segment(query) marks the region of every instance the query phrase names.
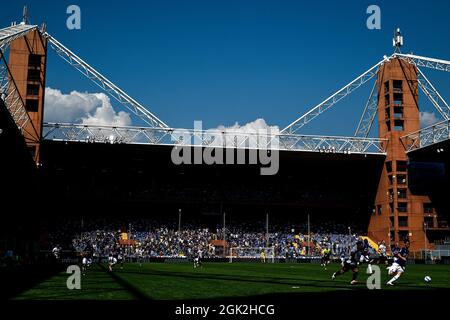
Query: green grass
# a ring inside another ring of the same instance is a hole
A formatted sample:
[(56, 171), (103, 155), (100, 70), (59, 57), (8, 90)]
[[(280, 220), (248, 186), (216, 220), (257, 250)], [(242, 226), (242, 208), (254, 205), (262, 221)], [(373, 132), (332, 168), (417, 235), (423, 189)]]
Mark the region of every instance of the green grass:
[[(203, 299), (256, 296), (270, 294), (303, 293), (360, 290), (368, 290), (365, 285), (368, 274), (360, 272), (358, 279), (361, 284), (350, 287), (351, 272), (331, 281), (331, 274), (339, 268), (339, 264), (329, 265), (327, 272), (317, 264), (272, 264), (250, 263), (205, 263), (202, 269), (193, 269), (191, 264), (148, 263), (141, 267), (137, 264), (125, 264), (124, 269), (116, 268), (112, 274), (106, 273), (106, 266), (93, 265), (86, 275), (82, 277), (81, 290), (68, 290), (66, 286), (67, 274), (63, 272), (39, 284), (35, 287), (24, 292), (15, 298), (21, 300), (35, 299), (40, 300), (118, 300), (143, 299), (166, 300)], [(450, 266), (440, 265), (409, 265), (406, 272), (393, 288), (385, 285), (389, 278), (384, 267), (381, 268), (382, 274), (382, 290), (428, 290), (440, 288), (450, 288)], [(423, 279), (425, 275), (431, 276), (433, 280), (430, 284), (425, 283)]]

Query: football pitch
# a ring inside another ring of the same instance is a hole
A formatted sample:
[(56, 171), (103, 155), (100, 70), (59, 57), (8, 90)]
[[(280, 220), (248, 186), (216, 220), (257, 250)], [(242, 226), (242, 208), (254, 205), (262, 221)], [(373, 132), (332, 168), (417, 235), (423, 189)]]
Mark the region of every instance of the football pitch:
[[(194, 269), (191, 263), (148, 263), (141, 265), (128, 262), (122, 269), (116, 265), (112, 273), (107, 272), (107, 265), (93, 265), (81, 279), (81, 290), (68, 290), (66, 284), (69, 274), (62, 272), (25, 291), (13, 299), (20, 300), (176, 300), (217, 299), (255, 297), (280, 294), (284, 296), (297, 293), (308, 293), (368, 290), (366, 286), (367, 274), (363, 265), (358, 276), (359, 284), (352, 287), (349, 283), (351, 279), (351, 271), (332, 281), (331, 274), (340, 268), (339, 264), (331, 264), (326, 271), (318, 264), (250, 263), (205, 263), (202, 268)], [(409, 265), (404, 275), (399, 279), (394, 287), (384, 285), (389, 280), (385, 267), (381, 265), (381, 279), (382, 289), (387, 291), (398, 290), (414, 290), (431, 291), (435, 289), (450, 289), (450, 265)], [(432, 283), (426, 283), (423, 278), (427, 275), (432, 278)]]

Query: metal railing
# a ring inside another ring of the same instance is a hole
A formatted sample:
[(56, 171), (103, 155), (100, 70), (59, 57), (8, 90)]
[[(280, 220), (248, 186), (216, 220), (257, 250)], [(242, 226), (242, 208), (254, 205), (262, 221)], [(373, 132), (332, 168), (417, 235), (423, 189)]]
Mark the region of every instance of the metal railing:
[(130, 144), (157, 145), (211, 147), (255, 149), (320, 152), (327, 153), (360, 154), (373, 154), (386, 155), (387, 139), (331, 136), (296, 135), (292, 134), (247, 133), (225, 130), (203, 130), (145, 127), (131, 127), (97, 126), (77, 124), (44, 123), (43, 130), (43, 136), (45, 140), (93, 143)]
[(21, 24), (15, 24), (5, 28), (1, 29), (0, 30), (0, 50), (5, 51), (12, 41), (13, 41), (25, 35), (34, 30), (38, 30), (36, 25), (28, 25), (24, 23), (19, 23)]
[(433, 261), (440, 260), (443, 258), (450, 258), (450, 250), (424, 250), (420, 251), (412, 252), (409, 255), (409, 259), (420, 260)]
[(445, 120), (420, 130), (401, 137), (401, 140), (407, 152), (426, 147), (446, 140), (450, 139), (450, 121)]

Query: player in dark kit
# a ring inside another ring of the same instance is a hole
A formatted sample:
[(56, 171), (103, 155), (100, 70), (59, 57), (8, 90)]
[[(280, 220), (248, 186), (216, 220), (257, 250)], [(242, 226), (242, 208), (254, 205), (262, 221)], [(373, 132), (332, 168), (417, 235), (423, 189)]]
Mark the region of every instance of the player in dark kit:
[(120, 250), (117, 257), (118, 263), (120, 263), (120, 269), (123, 269), (124, 259), (123, 254)]
[(391, 277), (393, 275), (392, 279), (387, 282), (387, 284), (393, 286), (395, 281), (399, 279), (401, 275), (405, 272), (407, 259), (409, 254), (409, 247), (410, 243), (407, 239), (404, 244), (404, 247), (400, 249), (396, 248), (397, 249), (393, 252), (394, 258), (394, 263), (388, 269), (388, 273)]
[(364, 246), (362, 241), (358, 241), (356, 245), (356, 249), (351, 252), (349, 257), (343, 261), (342, 268), (338, 271), (334, 273), (333, 273), (332, 277), (333, 281), (337, 276), (342, 275), (348, 271), (350, 270), (353, 272), (351, 284), (353, 285), (358, 283), (357, 278), (359, 270), (358, 267), (359, 264), (362, 256), (364, 252)]
[(367, 239), (364, 239), (363, 246), (363, 252), (360, 258), (360, 264), (364, 263), (368, 263), (368, 273), (371, 274), (373, 273), (372, 267), (372, 263), (374, 263), (374, 258), (373, 260), (370, 256), (370, 245)]

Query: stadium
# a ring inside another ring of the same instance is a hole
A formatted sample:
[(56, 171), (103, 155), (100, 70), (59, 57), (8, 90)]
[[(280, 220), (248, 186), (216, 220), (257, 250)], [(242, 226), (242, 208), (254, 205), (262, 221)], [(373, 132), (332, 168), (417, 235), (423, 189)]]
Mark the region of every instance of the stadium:
[[(450, 106), (422, 71), (433, 69), (443, 73), (450, 71), (450, 61), (402, 53), (403, 35), (397, 28), (393, 40), (394, 52), (281, 130), (274, 132), (172, 128), (55, 38), (47, 27), (30, 24), (28, 11), (24, 8), (23, 20), (0, 30), (0, 120), (2, 231), (0, 242), (0, 272), (2, 300), (17, 301), (45, 300), (96, 301), (129, 300), (170, 302), (169, 310), (189, 315), (192, 310), (184, 306), (210, 305), (222, 300), (231, 304), (257, 301), (262, 305), (253, 315), (273, 315), (269, 306), (280, 301), (333, 301), (338, 298), (393, 299), (401, 295), (421, 301), (425, 295), (437, 294), (445, 296), (450, 288), (450, 238), (448, 193), (450, 189)], [(144, 125), (136, 126), (50, 122), (45, 120), (47, 67), (50, 51), (94, 83)], [(371, 80), (373, 88), (360, 111), (362, 115), (354, 136), (304, 135), (300, 129)], [(427, 127), (421, 126), (421, 106), (426, 100), (443, 119)], [(380, 293), (373, 297), (369, 282), (379, 276), (374, 286)], [(222, 312), (236, 316), (241, 311), (231, 308)], [(290, 313), (280, 305), (277, 315)]]

